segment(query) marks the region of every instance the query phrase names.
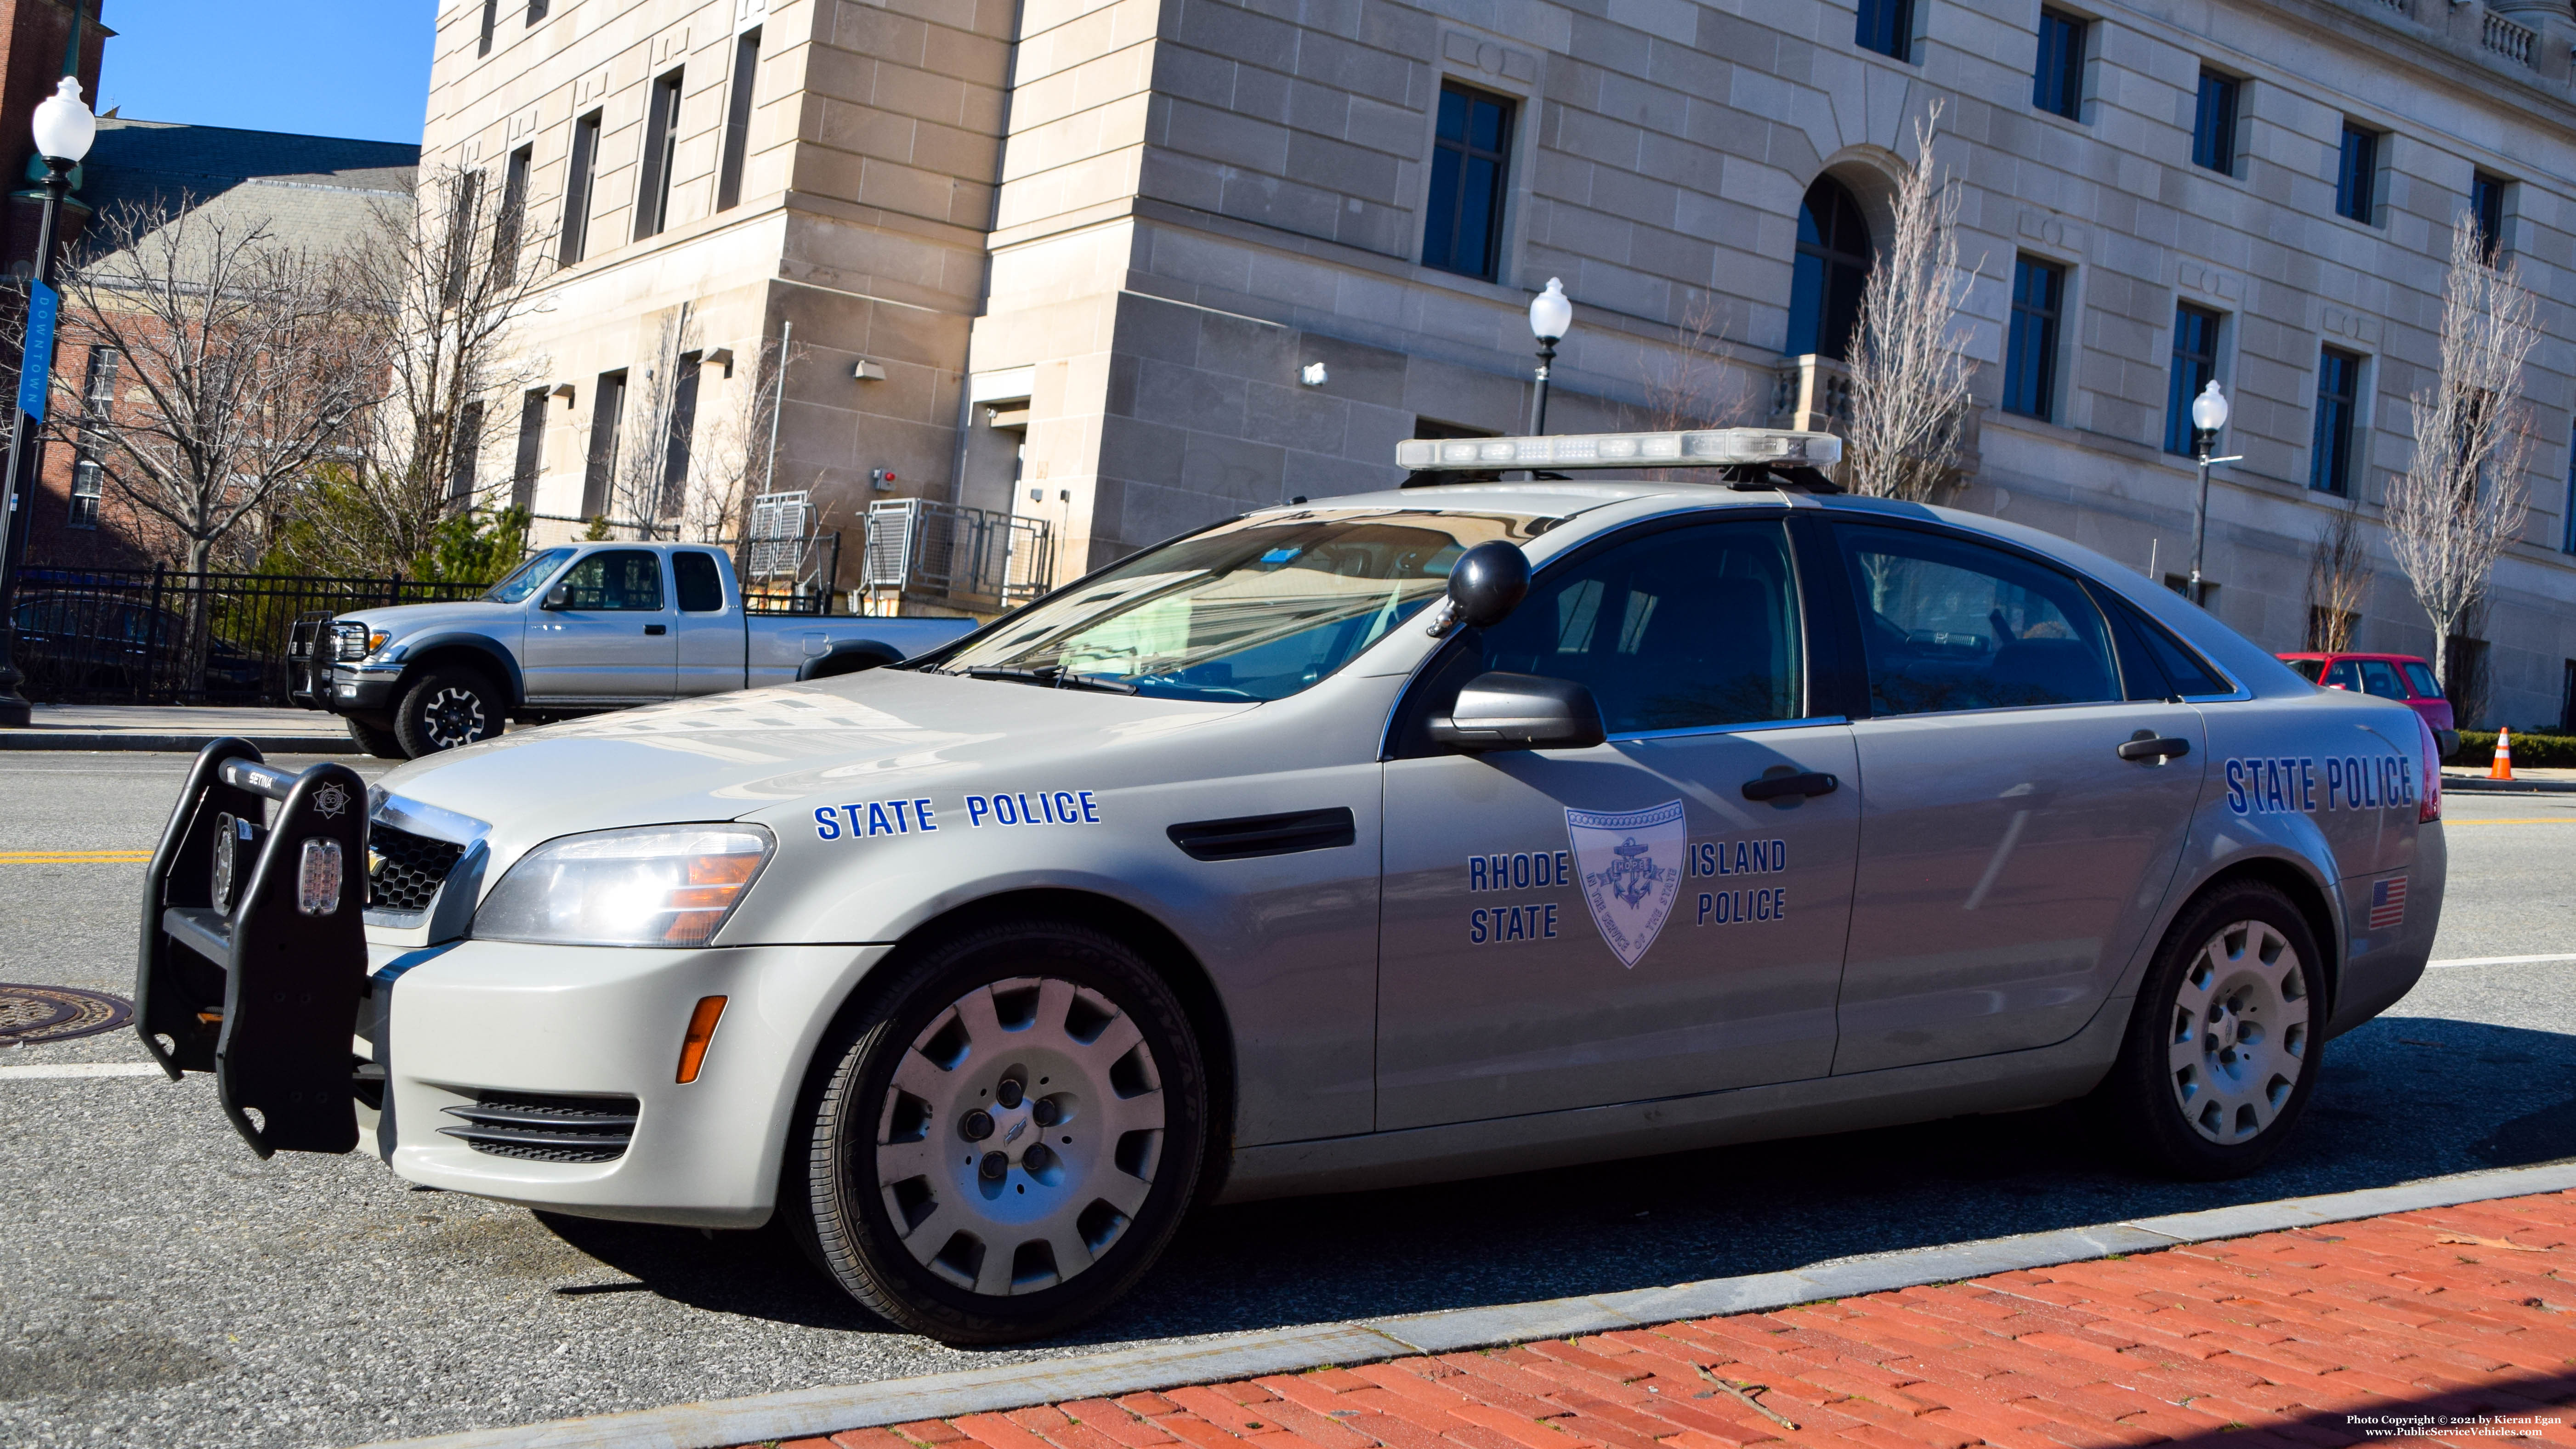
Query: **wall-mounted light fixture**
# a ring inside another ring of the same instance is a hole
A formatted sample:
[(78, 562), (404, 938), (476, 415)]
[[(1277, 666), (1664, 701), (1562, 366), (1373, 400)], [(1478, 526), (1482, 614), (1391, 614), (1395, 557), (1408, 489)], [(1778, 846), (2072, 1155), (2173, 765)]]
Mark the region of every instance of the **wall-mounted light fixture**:
[(855, 364), (853, 370), (854, 379), (864, 381), (882, 380), (887, 376), (881, 364), (865, 359), (859, 359)]
[(724, 377), (729, 378), (733, 375), (735, 358), (734, 350), (726, 346), (708, 350), (701, 359), (701, 365), (718, 365), (722, 367)]
[(577, 390), (572, 382), (564, 382), (556, 385), (551, 391), (551, 395), (562, 399), (569, 410), (574, 404)]
[(1302, 383), (1310, 387), (1323, 386), (1328, 380), (1328, 368), (1322, 361), (1306, 364), (1301, 370), (1300, 377)]

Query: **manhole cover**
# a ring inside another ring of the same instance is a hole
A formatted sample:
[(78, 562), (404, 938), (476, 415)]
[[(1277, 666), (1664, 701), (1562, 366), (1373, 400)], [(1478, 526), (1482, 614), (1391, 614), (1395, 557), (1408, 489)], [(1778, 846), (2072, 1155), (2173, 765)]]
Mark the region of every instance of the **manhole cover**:
[(0, 983), (0, 1046), (68, 1039), (100, 1033), (129, 1023), (132, 1015), (131, 1002), (112, 994), (65, 987)]

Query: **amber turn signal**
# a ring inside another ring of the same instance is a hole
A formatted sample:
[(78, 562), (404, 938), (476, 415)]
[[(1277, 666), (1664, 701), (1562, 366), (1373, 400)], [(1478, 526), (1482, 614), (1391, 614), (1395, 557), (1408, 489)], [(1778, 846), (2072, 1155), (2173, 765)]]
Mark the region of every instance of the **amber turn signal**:
[(702, 997), (694, 1008), (685, 1034), (679, 1059), (676, 1080), (680, 1084), (692, 1084), (699, 1075), (705, 1055), (727, 1000), (724, 995)]

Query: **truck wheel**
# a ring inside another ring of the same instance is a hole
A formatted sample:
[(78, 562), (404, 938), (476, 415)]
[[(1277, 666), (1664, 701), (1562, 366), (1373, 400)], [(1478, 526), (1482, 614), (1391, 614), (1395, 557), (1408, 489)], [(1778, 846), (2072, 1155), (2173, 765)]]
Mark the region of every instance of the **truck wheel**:
[(369, 722), (354, 716), (345, 716), (344, 720), (351, 738), (370, 756), (387, 759), (406, 759), (411, 758), (392, 729), (384, 725)]
[(997, 1344), (1053, 1335), (1102, 1311), (1143, 1276), (1171, 1238), (1189, 1203), (1205, 1154), (1208, 1102), (1202, 1054), (1175, 995), (1135, 951), (1105, 933), (1069, 922), (1019, 921), (990, 925), (931, 948), (850, 1016), (817, 1054), (802, 1143), (792, 1143), (782, 1207), (811, 1255), (855, 1300), (898, 1326), (953, 1344)]
[(2281, 891), (2255, 881), (2225, 886), (2188, 906), (2166, 935), (2141, 989), (2119, 1060), (2101, 1089), (2103, 1104), (2132, 1150), (2149, 1166), (2189, 1180), (2218, 1180), (2251, 1174), (2278, 1152), (2294, 1128), (2322, 1069), (2325, 1017), (2321, 957), (2305, 917)]
[(429, 670), (403, 694), (394, 719), (394, 731), (401, 746), (413, 759), (494, 737), (502, 731), (507, 704), (506, 697), (487, 675), (469, 668), (442, 665)]

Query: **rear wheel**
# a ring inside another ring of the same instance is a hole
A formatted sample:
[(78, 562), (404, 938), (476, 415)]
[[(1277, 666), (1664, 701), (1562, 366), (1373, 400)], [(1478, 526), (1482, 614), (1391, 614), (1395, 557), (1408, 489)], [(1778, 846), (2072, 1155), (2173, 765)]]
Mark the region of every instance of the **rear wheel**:
[(344, 721), (351, 737), (366, 754), (379, 758), (390, 759), (407, 759), (411, 757), (391, 728), (350, 716), (344, 716)]
[(2244, 882), (2222, 888), (2187, 907), (2165, 938), (2143, 984), (2119, 1061), (2101, 1090), (2107, 1107), (2135, 1152), (2151, 1166), (2184, 1178), (2214, 1180), (2251, 1174), (2278, 1152), (2295, 1127), (2322, 1068), (2324, 1004), (2321, 956), (2305, 917), (2283, 893), (2266, 884)]
[(1052, 1335), (1101, 1311), (1131, 1288), (1166, 1246), (1187, 1207), (1205, 1153), (1207, 1096), (1201, 1053), (1178, 999), (1138, 953), (1104, 932), (1062, 921), (997, 923), (933, 947), (896, 976), (818, 1052), (802, 1153), (791, 1153), (786, 1208), (801, 1186), (804, 1208), (791, 1223), (819, 1264), (862, 1304), (899, 1326), (951, 1343), (1000, 1343)]
[(412, 759), (473, 743), (501, 734), (508, 700), (489, 676), (469, 668), (442, 665), (426, 672), (403, 694), (394, 719), (394, 732), (401, 747)]

